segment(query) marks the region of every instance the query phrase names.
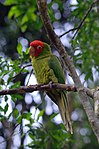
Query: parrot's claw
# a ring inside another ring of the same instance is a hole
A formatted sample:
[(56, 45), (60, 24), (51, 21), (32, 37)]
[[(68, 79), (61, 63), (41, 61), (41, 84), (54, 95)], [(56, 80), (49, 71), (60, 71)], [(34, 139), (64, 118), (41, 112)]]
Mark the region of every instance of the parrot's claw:
[(51, 80), (49, 83), (49, 87), (52, 88), (52, 86), (53, 82)]

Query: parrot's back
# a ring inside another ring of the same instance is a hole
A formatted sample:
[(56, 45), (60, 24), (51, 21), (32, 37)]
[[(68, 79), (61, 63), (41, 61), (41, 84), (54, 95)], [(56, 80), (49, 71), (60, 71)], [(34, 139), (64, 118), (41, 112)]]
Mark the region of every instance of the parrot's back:
[[(65, 76), (62, 69), (60, 62), (56, 56), (52, 54), (48, 55), (47, 55), (39, 58), (39, 57), (35, 59), (36, 58), (32, 59), (32, 64), (34, 69), (35, 75), (37, 79), (38, 83), (45, 84), (49, 83), (50, 81), (56, 83), (60, 83), (65, 84)], [(67, 130), (68, 131), (73, 132), (72, 130), (72, 126), (70, 118), (69, 104), (68, 100), (66, 96), (66, 91), (58, 90), (51, 90), (46, 92), (47, 94), (53, 101), (54, 102), (58, 105), (60, 112), (61, 115), (64, 123)]]

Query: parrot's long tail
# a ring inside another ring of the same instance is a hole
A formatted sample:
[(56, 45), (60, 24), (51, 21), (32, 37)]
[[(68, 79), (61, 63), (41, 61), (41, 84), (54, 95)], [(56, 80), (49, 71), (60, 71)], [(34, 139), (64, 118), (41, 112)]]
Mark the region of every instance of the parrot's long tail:
[(71, 134), (73, 134), (72, 123), (70, 118), (70, 114), (69, 105), (70, 107), (68, 99), (66, 95), (66, 91), (60, 91), (62, 92), (55, 91), (57, 92), (53, 91), (51, 92), (47, 92), (47, 94), (53, 101), (55, 103), (58, 105), (61, 116), (64, 123), (65, 127), (68, 132), (69, 130)]
[(58, 105), (60, 112), (62, 118), (67, 131), (70, 131), (71, 134), (73, 134), (72, 123), (70, 117), (69, 103), (68, 99), (66, 95), (66, 92), (65, 91), (61, 91), (61, 99), (58, 100)]

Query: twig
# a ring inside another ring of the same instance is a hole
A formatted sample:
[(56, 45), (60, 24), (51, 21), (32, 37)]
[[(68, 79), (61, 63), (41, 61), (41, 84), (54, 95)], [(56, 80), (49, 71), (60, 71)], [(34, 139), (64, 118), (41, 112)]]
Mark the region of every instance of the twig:
[(28, 65), (23, 66), (18, 74), (16, 74), (13, 78), (12, 76), (13, 81), (19, 74), (21, 74), (22, 71), (27, 67), (32, 66), (32, 64), (28, 64)]
[(28, 85), (30, 78), (33, 72), (33, 69), (32, 69), (29, 75), (29, 77), (27, 81), (26, 86)]
[(67, 31), (58, 37), (60, 38), (69, 33), (70, 32), (77, 30), (79, 26), (74, 28), (73, 28)]
[[(6, 140), (0, 141), (0, 144), (5, 143), (7, 141), (8, 141), (13, 137), (21, 133), (21, 129), (20, 131), (15, 133), (14, 131), (18, 125), (19, 125), (21, 124), (17, 124), (15, 127), (15, 129), (13, 129), (13, 131), (10, 136), (5, 139)], [(28, 132), (24, 133), (24, 134), (28, 134), (26, 133)], [(23, 127), (25, 127), (24, 125)]]
[(73, 63), (70, 59), (70, 58), (65, 49), (62, 43), (59, 38), (55, 33), (53, 29), (53, 27), (51, 23), (50, 17), (49, 17), (47, 5), (46, 0), (37, 0), (37, 2), (38, 8), (41, 14), (42, 20), (44, 24), (46, 30), (49, 37), (49, 38), (53, 44), (57, 49), (64, 62), (64, 63), (67, 67), (73, 80), (75, 84), (80, 98), (85, 111), (87, 115), (89, 121), (93, 130), (95, 135), (96, 135), (98, 141), (99, 143), (99, 118), (98, 120), (96, 116), (95, 116), (93, 108), (86, 93), (83, 89), (83, 86), (77, 74)]
[(84, 23), (85, 20), (92, 9), (94, 5), (97, 1), (94, 1), (90, 6), (86, 13), (79, 24), (75, 33), (73, 37), (71, 38), (74, 39), (76, 35), (81, 28)]
[(69, 33), (70, 32), (77, 30), (72, 38), (73, 39), (74, 39), (79, 30), (79, 28), (80, 30), (85, 20), (90, 12), (94, 5), (97, 1), (94, 1), (91, 5), (82, 19), (78, 26), (69, 30), (65, 32), (61, 35), (58, 37), (60, 38), (65, 35)]

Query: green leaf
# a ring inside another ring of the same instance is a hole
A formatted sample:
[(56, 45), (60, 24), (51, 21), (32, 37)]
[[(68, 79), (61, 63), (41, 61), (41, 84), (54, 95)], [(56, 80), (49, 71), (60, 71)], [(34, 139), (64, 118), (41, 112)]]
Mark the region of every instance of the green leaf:
[(33, 118), (31, 118), (30, 121), (30, 125), (31, 125), (35, 122)]
[(22, 116), (24, 119), (30, 120), (31, 119), (31, 115), (33, 115), (29, 112), (27, 113), (23, 113)]
[(0, 85), (4, 85), (5, 84), (4, 79), (0, 78)]
[(51, 120), (60, 113), (55, 113), (50, 116), (50, 120)]
[(14, 117), (17, 118), (19, 116), (19, 112), (17, 108), (15, 108), (13, 112)]
[(28, 20), (29, 19), (27, 15), (24, 15), (21, 22), (21, 25), (25, 24)]
[(0, 121), (3, 121), (5, 118), (6, 117), (0, 114)]
[(23, 98), (23, 96), (19, 94), (12, 94), (11, 97), (11, 101), (12, 99), (14, 103), (18, 100), (22, 100)]
[(10, 5), (15, 3), (15, 0), (6, 0), (4, 4), (6, 5)]
[(0, 86), (0, 90), (2, 90), (2, 86)]
[(8, 106), (9, 108), (8, 102), (5, 106), (4, 111), (4, 113), (5, 115), (8, 110)]
[(5, 102), (7, 102), (8, 98), (8, 96), (5, 96)]
[(27, 28), (27, 24), (26, 26), (25, 24), (21, 26), (21, 31), (24, 32), (25, 32)]
[(29, 54), (29, 48), (27, 48), (25, 53), (26, 55)]
[(40, 117), (44, 115), (45, 110), (43, 110), (45, 109), (41, 110), (39, 114), (38, 113), (37, 121), (38, 121)]
[(19, 125), (22, 121), (22, 115), (21, 115), (16, 119), (18, 120), (16, 120)]
[(12, 112), (8, 115), (8, 119), (12, 116)]
[(17, 50), (18, 54), (22, 56), (23, 52), (22, 51), (22, 47), (21, 43), (18, 43), (17, 48)]
[(9, 77), (7, 81), (7, 84), (9, 84), (12, 80), (14, 73), (14, 71), (13, 71), (9, 73)]
[(0, 111), (4, 111), (4, 110), (0, 105)]
[(33, 21), (36, 21), (37, 17), (37, 14), (36, 16), (33, 12), (32, 15), (31, 14)]
[(11, 89), (20, 87), (20, 82), (17, 82), (13, 84), (10, 88)]
[(35, 139), (34, 135), (31, 133), (29, 133), (29, 137), (33, 140)]

